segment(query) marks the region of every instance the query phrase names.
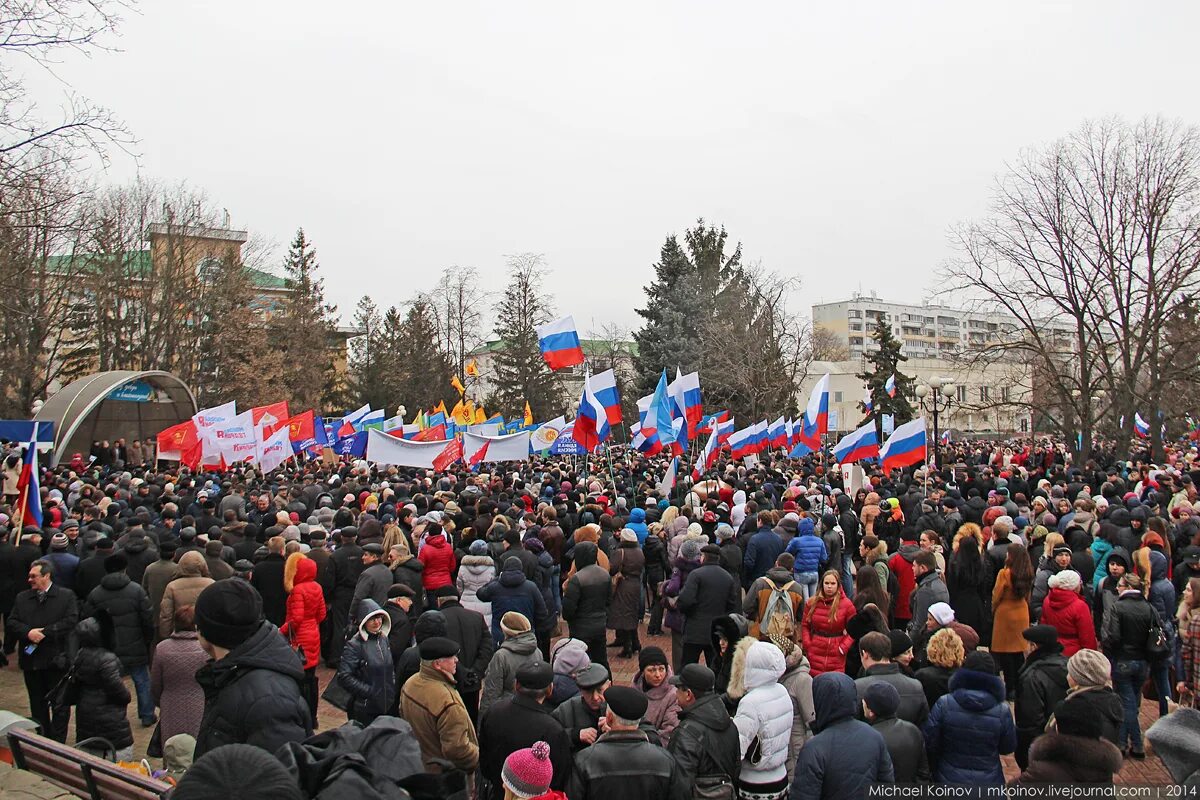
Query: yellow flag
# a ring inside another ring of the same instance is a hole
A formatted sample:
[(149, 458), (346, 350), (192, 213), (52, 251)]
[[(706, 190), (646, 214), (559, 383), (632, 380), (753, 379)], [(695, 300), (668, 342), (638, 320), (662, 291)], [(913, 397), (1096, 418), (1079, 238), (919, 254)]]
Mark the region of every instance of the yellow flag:
[(479, 372), (475, 358), (465, 364), (465, 373), (467, 377), (479, 377)]
[(480, 406), (476, 408), (474, 423), (477, 424), (484, 424), (487, 420), (487, 418), (483, 407)]
[(526, 401), (525, 405), (523, 423), (527, 426), (533, 424), (533, 417), (529, 403)]
[(462, 400), (460, 399), (451, 410), (449, 416), (456, 422), (461, 422), (465, 409)]
[(461, 397), (465, 392), (465, 388), (457, 375), (452, 377), (450, 382), (452, 387), (457, 390)]
[(468, 425), (473, 423), (475, 415), (475, 407), (473, 401), (468, 400), (463, 411), (463, 423)]
[(437, 413), (448, 414), (444, 401), (440, 400), (437, 406), (433, 409), (433, 413)]

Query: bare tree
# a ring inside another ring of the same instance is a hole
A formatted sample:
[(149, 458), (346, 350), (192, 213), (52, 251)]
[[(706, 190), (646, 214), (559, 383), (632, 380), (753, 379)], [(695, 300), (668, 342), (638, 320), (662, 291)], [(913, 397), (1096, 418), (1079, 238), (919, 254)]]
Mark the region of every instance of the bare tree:
[(463, 376), (468, 354), (483, 343), (482, 330), (482, 310), (489, 297), (479, 289), (479, 276), (475, 267), (463, 267), (455, 265), (445, 270), (430, 298), (435, 314), (441, 346), (449, 358), (455, 374)]

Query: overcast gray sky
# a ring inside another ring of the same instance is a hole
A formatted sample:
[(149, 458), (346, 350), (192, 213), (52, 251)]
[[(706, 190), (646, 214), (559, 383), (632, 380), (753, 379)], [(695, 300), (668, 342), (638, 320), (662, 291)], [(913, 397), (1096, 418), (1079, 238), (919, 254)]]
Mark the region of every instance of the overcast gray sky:
[(636, 328), (636, 307), (666, 233), (680, 232), (699, 216), (725, 225), (749, 259), (804, 280), (797, 308), (871, 289), (899, 301), (918, 301), (935, 289), (933, 269), (951, 253), (946, 235), (951, 224), (984, 213), (994, 175), (1023, 147), (1057, 139), (1091, 116), (1160, 114), (1198, 122), (1200, 3), (1022, 2), (531, 2), (360, 3), (145, 0), (123, 25), (118, 52), (65, 61), (58, 72), (81, 92), (118, 113), (140, 139), (140, 164), (118, 157), (107, 179), (122, 182), (137, 172), (167, 182), (185, 179), (231, 212), (234, 223), (277, 241), (279, 257), (296, 227), (303, 226), (316, 244), (330, 293), (347, 320), (364, 291), (386, 307), (430, 286), (448, 264), (475, 265), (484, 277), (480, 291), (498, 293), (504, 283), (504, 254), (529, 251), (546, 254), (559, 313), (573, 313), (584, 332), (607, 321)]

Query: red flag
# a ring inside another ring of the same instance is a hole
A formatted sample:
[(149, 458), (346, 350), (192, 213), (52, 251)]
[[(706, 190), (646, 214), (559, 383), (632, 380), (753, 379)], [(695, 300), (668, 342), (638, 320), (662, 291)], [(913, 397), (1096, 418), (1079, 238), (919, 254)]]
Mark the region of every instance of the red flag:
[(159, 433), (157, 437), (157, 449), (159, 453), (185, 453), (195, 447), (199, 441), (197, 430), (194, 422), (189, 420), (166, 429)]
[(413, 439), (413, 441), (423, 442), (444, 440), (446, 437), (446, 424), (439, 424), (418, 433)]
[(473, 468), (479, 464), (485, 459), (490, 441), (485, 440), (482, 447), (472, 455), (468, 463), (468, 466)]
[(443, 471), (462, 457), (463, 453), (463, 447), (461, 439), (455, 438), (449, 442), (442, 452), (433, 460), (432, 465), (435, 470)]
[(252, 408), (253, 425), (258, 426), (267, 426), (266, 435), (268, 436), (288, 421), (290, 416), (286, 400), (269, 405)]
[(287, 420), (287, 424), (289, 428), (289, 441), (294, 442), (300, 442), (315, 438), (314, 417), (314, 410), (310, 410), (294, 416)]

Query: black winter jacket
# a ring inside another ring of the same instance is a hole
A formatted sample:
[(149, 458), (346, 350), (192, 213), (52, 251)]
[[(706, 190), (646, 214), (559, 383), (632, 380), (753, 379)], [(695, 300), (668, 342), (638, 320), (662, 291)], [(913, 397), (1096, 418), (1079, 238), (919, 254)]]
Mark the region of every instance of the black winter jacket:
[(125, 572), (105, 574), (99, 586), (92, 591), (85, 602), (81, 616), (90, 617), (100, 610), (106, 611), (112, 619), (114, 630), (113, 650), (126, 670), (149, 663), (149, 650), (154, 640), (154, 617), (149, 599), (142, 587), (132, 581)]
[(678, 598), (678, 609), (684, 616), (683, 643), (688, 644), (710, 645), (712, 639), (712, 624), (715, 619), (738, 610), (740, 593), (738, 583), (717, 562), (706, 562), (689, 574)]
[[(388, 639), (391, 623), (388, 614), (370, 599), (361, 602), (362, 618), (353, 634), (348, 636), (337, 672), (337, 680), (353, 697), (351, 708), (347, 710), (350, 718), (366, 725), (376, 717), (388, 713), (397, 699), (396, 672)], [(382, 615), (385, 622), (378, 633), (372, 635), (365, 630), (369, 618)]]
[(1153, 608), (1139, 591), (1124, 591), (1105, 615), (1102, 632), (1102, 646), (1106, 655), (1115, 660), (1147, 660), (1146, 644), (1150, 627), (1153, 621)]
[(283, 586), (285, 559), (279, 554), (269, 554), (255, 565), (250, 581), (262, 598), (263, 614), (267, 621), (277, 626), (281, 626), (286, 618), (287, 592)]
[(132, 696), (121, 677), (122, 665), (117, 656), (101, 645), (101, 626), (95, 618), (87, 618), (78, 623), (75, 630), (80, 647), (74, 661), (75, 680), (74, 701), (76, 708), (76, 741), (98, 736), (107, 739), (117, 750), (133, 745), (132, 729), (127, 718), (127, 708)]
[[(888, 683), (898, 690), (900, 703), (896, 716), (917, 726), (922, 725), (928, 716), (929, 707), (922, 684), (916, 679), (904, 673), (897, 663), (880, 663), (863, 670), (855, 682), (858, 699), (863, 700), (869, 687), (876, 683)], [(862, 718), (860, 710), (858, 717)]]
[(922, 732), (916, 725), (893, 716), (883, 718), (878, 717), (870, 723), (872, 728), (882, 736), (891, 758), (895, 782), (899, 784), (926, 783), (932, 780)]
[(1042, 733), (1056, 706), (1067, 696), (1067, 660), (1062, 654), (1061, 645), (1049, 652), (1040, 649), (1030, 654), (1019, 671), (1015, 711), (1015, 718), (1019, 737), (1029, 741)]
[[(21, 670), (66, 669), (68, 665), (67, 654), (67, 638), (75, 627), (79, 617), (75, 595), (71, 591), (52, 583), (43, 600), (39, 601), (37, 594), (32, 588), (18, 593), (11, 612), (6, 618), (7, 631), (17, 639), (18, 663)], [(42, 628), (45, 638), (37, 645), (32, 654), (26, 653), (26, 647), (31, 643), (27, 637), (30, 631), (36, 628)]]
[(608, 732), (600, 736), (595, 743), (577, 754), (567, 793), (571, 800), (608, 800), (621, 797), (658, 798), (665, 800), (685, 800), (688, 796), (681, 771), (672, 757), (663, 748), (650, 742), (644, 730)]
[(698, 698), (691, 707), (680, 711), (678, 726), (669, 740), (668, 751), (674, 756), (689, 793), (696, 777), (726, 775), (732, 782), (737, 779), (741, 769), (740, 737), (719, 694), (709, 693)]
[(564, 620), (569, 623), (571, 636), (585, 640), (605, 633), (611, 588), (611, 578), (607, 571), (596, 564), (597, 545), (590, 542), (580, 542), (575, 546), (574, 559), (577, 572), (567, 583), (563, 598), (562, 613)]
[(219, 661), (212, 661), (197, 671), (196, 680), (205, 692), (205, 708), (195, 749), (196, 759), (219, 746), (236, 743), (252, 744), (273, 753), (285, 743), (302, 741), (311, 734), (310, 711), (300, 691), (304, 673), (301, 661), (275, 626), (264, 620), (258, 630)]
[(456, 641), (460, 646), (457, 686), (460, 692), (468, 694), (479, 691), (488, 664), (495, 650), (494, 640), (483, 616), (478, 612), (462, 607), (458, 600), (450, 600), (439, 608), (446, 621), (446, 637)]
[(483, 716), (479, 723), (479, 771), (491, 782), (494, 798), (502, 800), (504, 793), (500, 775), (507, 755), (532, 745), (538, 741), (544, 741), (550, 746), (550, 760), (553, 766), (551, 788), (561, 790), (565, 788), (572, 766), (572, 745), (562, 725), (551, 716), (549, 708), (524, 696), (515, 695), (496, 702)]

